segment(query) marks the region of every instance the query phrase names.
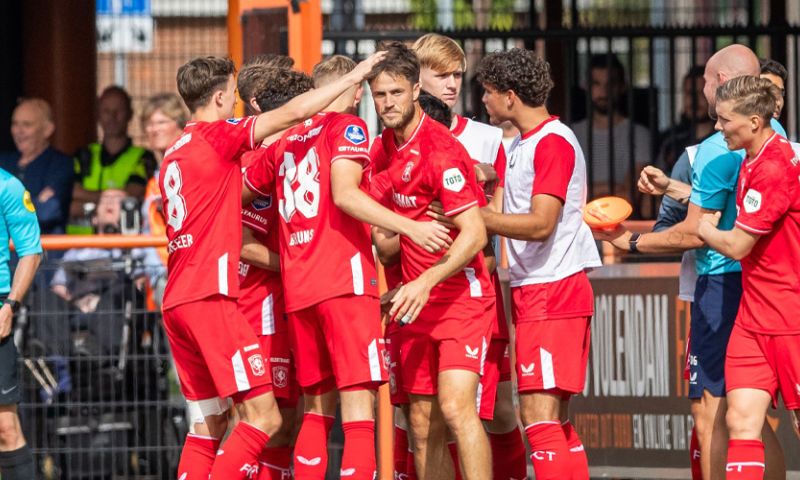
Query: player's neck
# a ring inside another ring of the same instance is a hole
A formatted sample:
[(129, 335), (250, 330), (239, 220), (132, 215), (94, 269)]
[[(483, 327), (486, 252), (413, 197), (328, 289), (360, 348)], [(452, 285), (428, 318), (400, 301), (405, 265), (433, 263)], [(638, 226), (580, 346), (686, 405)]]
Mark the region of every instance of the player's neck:
[(535, 107), (522, 106), (511, 121), (512, 123), (519, 131), (523, 135), (535, 129), (540, 125), (551, 118), (551, 116), (545, 106)]
[(768, 126), (756, 134), (754, 139), (746, 149), (748, 159), (751, 160), (755, 159), (763, 147), (766, 142), (770, 139), (775, 132), (771, 127)]
[(194, 122), (213, 122), (225, 119), (225, 118), (221, 116), (219, 110), (213, 105), (208, 105), (203, 107), (198, 108), (192, 115), (191, 120)]
[(414, 103), (414, 107), (415, 111), (412, 120), (407, 125), (394, 129), (394, 134), (397, 146), (403, 145), (413, 134), (421, 120), (421, 109), (418, 103)]

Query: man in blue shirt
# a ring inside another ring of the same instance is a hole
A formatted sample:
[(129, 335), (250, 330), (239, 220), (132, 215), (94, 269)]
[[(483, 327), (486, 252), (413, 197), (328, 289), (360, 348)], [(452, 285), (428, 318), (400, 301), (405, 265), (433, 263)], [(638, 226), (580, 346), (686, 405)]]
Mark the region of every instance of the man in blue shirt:
[[(691, 181), (692, 185), (686, 217), (683, 221), (662, 231), (643, 234), (632, 233), (621, 227), (610, 233), (595, 232), (595, 238), (609, 241), (617, 248), (635, 253), (680, 253), (696, 248), (696, 270), (698, 275), (692, 308), (690, 341), (691, 349), (689, 398), (692, 402), (692, 413), (699, 442), (703, 478), (711, 478), (712, 469), (719, 478), (724, 477), (726, 443), (724, 362), (728, 339), (736, 316), (741, 295), (741, 268), (738, 263), (707, 247), (699, 237), (697, 229), (700, 217), (706, 213), (722, 212), (719, 229), (730, 230), (733, 226), (736, 215), (735, 199), (739, 168), (744, 158), (744, 151), (729, 151), (721, 133), (717, 132), (706, 139), (698, 146), (692, 168)], [(703, 92), (709, 104), (709, 114), (716, 119), (715, 107), (716, 89), (727, 80), (744, 75), (759, 76), (760, 66), (758, 59), (750, 49), (741, 45), (731, 45), (714, 54), (706, 64), (704, 75), (705, 84)], [(763, 434), (765, 444), (769, 446), (767, 463), (772, 465), (771, 474), (782, 461), (778, 444), (773, 431), (766, 425)], [(775, 130), (785, 136), (783, 128), (773, 122)]]
[[(4, 170), (0, 169), (0, 299), (2, 303), (0, 307), (0, 476), (4, 480), (27, 480), (35, 478), (33, 458), (23, 436), (17, 412), (17, 404), (21, 399), (17, 373), (17, 352), (12, 333), (13, 317), (20, 307), (20, 302), (30, 286), (40, 262), (42, 249), (40, 241), (40, 232), (33, 203), (30, 196), (20, 181)], [(12, 279), (9, 263), (11, 256), (8, 240), (12, 240), (19, 260)]]
[(74, 177), (73, 159), (51, 147), (48, 142), (55, 128), (50, 107), (43, 99), (31, 98), (21, 101), (13, 111), (11, 133), (17, 149), (14, 153), (0, 155), (0, 168), (4, 169), (19, 179), (30, 193), (37, 211), (40, 228), (43, 234), (64, 234), (69, 214)]

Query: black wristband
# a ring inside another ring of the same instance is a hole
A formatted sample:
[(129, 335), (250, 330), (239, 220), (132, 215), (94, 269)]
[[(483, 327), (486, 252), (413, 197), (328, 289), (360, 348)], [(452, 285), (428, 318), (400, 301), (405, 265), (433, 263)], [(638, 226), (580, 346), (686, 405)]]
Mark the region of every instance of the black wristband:
[(21, 306), (21, 304), (19, 301), (7, 298), (3, 300), (3, 304), (9, 305), (11, 308), (13, 313), (16, 314), (19, 310)]
[(635, 253), (636, 254), (640, 253), (637, 246), (639, 239), (641, 235), (640, 233), (632, 233), (630, 238), (629, 241), (629, 248), (631, 253)]

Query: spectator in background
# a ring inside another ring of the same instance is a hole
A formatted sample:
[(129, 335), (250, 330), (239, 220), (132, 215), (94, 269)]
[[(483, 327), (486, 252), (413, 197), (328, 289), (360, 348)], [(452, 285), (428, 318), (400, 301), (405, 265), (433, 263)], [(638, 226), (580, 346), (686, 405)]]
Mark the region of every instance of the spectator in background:
[(46, 101), (36, 98), (22, 99), (12, 113), (11, 134), (18, 151), (0, 156), (0, 167), (17, 177), (29, 192), (37, 213), (41, 234), (63, 234), (66, 230), (72, 191), (73, 176), (73, 162), (71, 158), (51, 147), (49, 141), (55, 129), (51, 108)]
[[(84, 219), (84, 204), (98, 202), (101, 192), (107, 189), (123, 189), (131, 196), (143, 200), (146, 184), (154, 169), (156, 163), (152, 153), (140, 147), (134, 146), (128, 134), (128, 126), (133, 115), (131, 98), (125, 90), (118, 86), (110, 86), (105, 89), (99, 97), (98, 110), (98, 120), (102, 133), (102, 143), (93, 143), (78, 151), (75, 160), (75, 169), (76, 177), (73, 189), (73, 196), (70, 214), (73, 219)], [(90, 228), (75, 228), (74, 223), (69, 226), (70, 233), (89, 233)]]
[(705, 66), (697, 65), (692, 67), (684, 77), (682, 86), (683, 106), (679, 122), (661, 134), (659, 154), (656, 164), (666, 172), (671, 172), (678, 158), (688, 146), (698, 144), (714, 132), (714, 122), (708, 114), (708, 104), (703, 93), (704, 82), (703, 75)]
[(785, 67), (780, 63), (774, 60), (765, 58), (759, 59), (761, 69), (760, 73), (760, 77), (769, 80), (778, 87), (781, 95), (777, 102), (777, 110), (774, 117), (779, 120), (785, 101), (785, 87), (788, 77), (788, 73)]
[[(627, 88), (625, 70), (619, 59), (613, 54), (595, 54), (590, 59), (590, 79), (589, 92), (591, 100), (591, 109), (589, 117), (574, 124), (572, 128), (586, 156), (589, 170), (590, 191), (594, 197), (609, 195), (618, 195), (629, 199), (631, 189), (641, 167), (650, 162), (651, 150), (651, 140), (649, 131), (645, 127), (633, 123), (626, 115), (621, 108)], [(591, 145), (589, 141), (591, 131)]]
[[(142, 128), (146, 135), (148, 147), (153, 153), (156, 163), (156, 168), (153, 176), (147, 183), (144, 200), (142, 207), (142, 227), (144, 233), (166, 236), (166, 224), (162, 209), (162, 201), (158, 183), (159, 169), (166, 151), (180, 136), (189, 118), (189, 113), (180, 97), (172, 93), (161, 93), (150, 97), (145, 103), (141, 116)], [(165, 278), (164, 274), (151, 279), (151, 285), (155, 292), (155, 303), (159, 304)], [(166, 269), (168, 255), (166, 246), (155, 249), (161, 261), (161, 265)]]

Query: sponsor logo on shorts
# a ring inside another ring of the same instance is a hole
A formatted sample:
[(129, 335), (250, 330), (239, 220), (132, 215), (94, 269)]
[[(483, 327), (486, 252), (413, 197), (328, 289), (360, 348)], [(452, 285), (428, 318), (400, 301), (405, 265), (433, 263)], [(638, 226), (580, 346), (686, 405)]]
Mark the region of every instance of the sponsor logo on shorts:
[(694, 373), (690, 373), (689, 379), (689, 383), (693, 385), (696, 385), (697, 383), (697, 379), (698, 373), (696, 372), (692, 372)]
[(260, 353), (258, 353), (248, 357), (249, 363), (254, 376), (263, 376), (266, 372), (263, 359)]
[(346, 469), (341, 469), (340, 472), (340, 477), (347, 477), (351, 476), (355, 474), (356, 470), (355, 468), (348, 468)]
[(320, 464), (321, 462), (321, 457), (316, 457), (309, 459), (300, 455), (296, 456), (297, 461), (304, 465), (311, 466), (316, 466)]
[(286, 388), (288, 385), (288, 378), (289, 374), (288, 372), (288, 368), (284, 366), (272, 366), (272, 381), (274, 386), (278, 388)]
[(529, 376), (533, 376), (534, 374), (534, 370), (535, 364), (532, 362), (527, 365), (520, 365), (520, 368), (522, 372), (522, 376), (524, 377)]
[(8, 389), (4, 388), (1, 391), (0, 389), (0, 394), (5, 395), (13, 391), (17, 388), (17, 385), (15, 385), (9, 388)]
[(359, 145), (367, 141), (366, 135), (361, 127), (357, 125), (350, 125), (345, 129), (344, 137), (349, 141), (355, 145)]
[(761, 207), (762, 199), (761, 193), (756, 190), (751, 188), (747, 192), (743, 200), (743, 206), (746, 213), (753, 213), (759, 211)]
[(477, 347), (473, 348), (468, 345), (465, 345), (466, 356), (467, 358), (476, 359), (477, 361), (480, 348), (481, 347)]

